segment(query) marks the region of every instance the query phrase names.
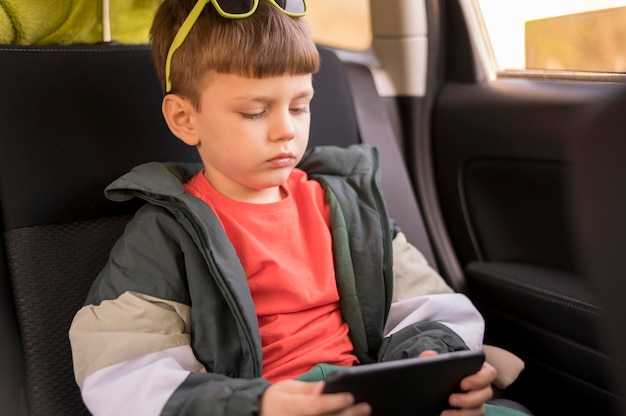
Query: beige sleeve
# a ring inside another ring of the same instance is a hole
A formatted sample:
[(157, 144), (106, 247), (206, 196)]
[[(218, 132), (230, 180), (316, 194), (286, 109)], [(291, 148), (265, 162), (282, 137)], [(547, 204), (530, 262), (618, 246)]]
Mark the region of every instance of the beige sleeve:
[(494, 367), (498, 373), (496, 380), (494, 381), (494, 385), (500, 389), (504, 389), (514, 382), (525, 367), (524, 361), (509, 351), (492, 345), (483, 345), (483, 352), (485, 353), (486, 361)]
[(190, 310), (189, 306), (127, 291), (116, 299), (104, 301), (98, 306), (88, 305), (79, 310), (75, 316), (69, 331), (76, 381), (80, 387), (85, 378), (100, 369), (151, 353), (190, 344)]
[(453, 293), (452, 289), (438, 273), (433, 268), (429, 266), (425, 258), (417, 248), (407, 241), (406, 236), (402, 233), (398, 233), (393, 241), (393, 280), (394, 286), (392, 302), (396, 302), (418, 296), (436, 294), (449, 293)]

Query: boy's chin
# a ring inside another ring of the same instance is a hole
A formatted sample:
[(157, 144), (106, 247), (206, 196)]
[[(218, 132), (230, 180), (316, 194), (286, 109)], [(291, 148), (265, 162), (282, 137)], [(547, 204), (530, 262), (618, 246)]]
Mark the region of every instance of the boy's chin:
[(290, 175), (294, 168), (293, 166), (289, 166), (291, 167), (286, 167), (273, 170), (268, 177), (267, 188), (281, 186), (288, 180)]

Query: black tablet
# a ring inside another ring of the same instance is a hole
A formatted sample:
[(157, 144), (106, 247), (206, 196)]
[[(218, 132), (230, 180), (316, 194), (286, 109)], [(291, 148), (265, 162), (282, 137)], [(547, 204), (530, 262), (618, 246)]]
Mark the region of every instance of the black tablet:
[(369, 364), (343, 369), (328, 376), (323, 393), (351, 392), (355, 397), (356, 402), (367, 402), (372, 406), (373, 416), (388, 416), (411, 415), (430, 416), (439, 415), (443, 410), (450, 408), (448, 401), (450, 395), (460, 390), (460, 380), (480, 370), (485, 358), (483, 351), (471, 351), (467, 350), (440, 354), (430, 357), (414, 358)]

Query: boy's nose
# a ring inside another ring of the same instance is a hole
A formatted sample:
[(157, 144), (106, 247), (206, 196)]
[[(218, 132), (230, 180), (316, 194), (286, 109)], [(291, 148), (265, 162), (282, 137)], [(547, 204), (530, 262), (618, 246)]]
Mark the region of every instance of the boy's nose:
[(286, 113), (278, 115), (273, 121), (271, 128), (270, 137), (273, 140), (290, 140), (295, 138), (295, 128), (294, 123), (291, 117), (291, 114), (287, 111)]

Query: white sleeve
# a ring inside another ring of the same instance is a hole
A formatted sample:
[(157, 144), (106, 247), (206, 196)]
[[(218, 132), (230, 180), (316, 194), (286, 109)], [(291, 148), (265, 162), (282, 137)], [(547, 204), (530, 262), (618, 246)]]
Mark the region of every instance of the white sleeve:
[(421, 321), (436, 321), (447, 326), (461, 337), (470, 349), (474, 350), (482, 348), (482, 343), (484, 335), (484, 319), (469, 299), (465, 295), (457, 293), (438, 294), (418, 296), (401, 301), (392, 303), (387, 323), (384, 329), (384, 336), (388, 336), (413, 323)]
[(205, 371), (203, 366), (196, 360), (190, 346), (186, 345), (156, 352), (106, 367), (102, 368), (87, 376), (84, 380), (81, 391), (83, 400), (90, 412), (94, 415), (159, 415), (167, 401), (175, 390), (183, 383), (191, 371)]

